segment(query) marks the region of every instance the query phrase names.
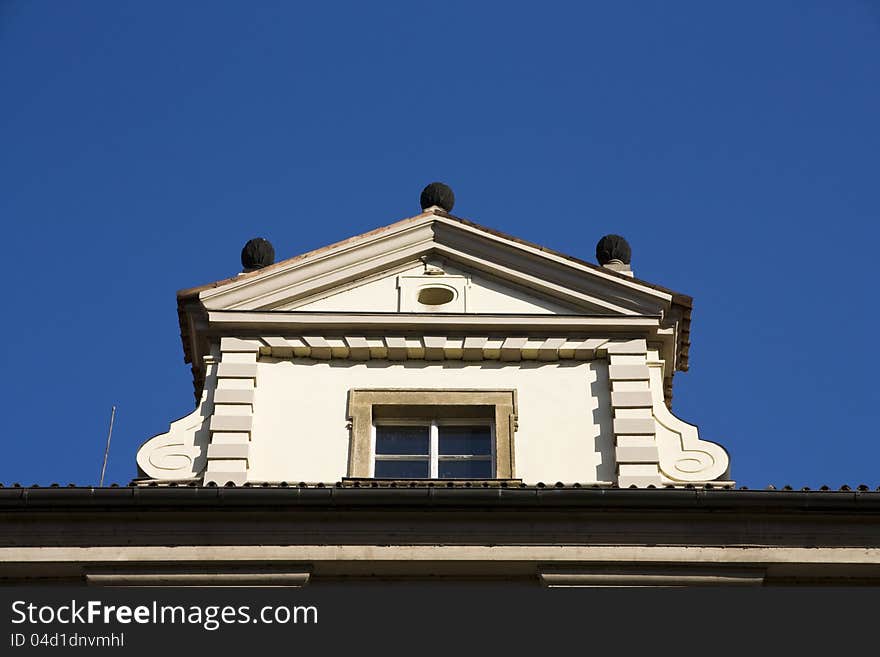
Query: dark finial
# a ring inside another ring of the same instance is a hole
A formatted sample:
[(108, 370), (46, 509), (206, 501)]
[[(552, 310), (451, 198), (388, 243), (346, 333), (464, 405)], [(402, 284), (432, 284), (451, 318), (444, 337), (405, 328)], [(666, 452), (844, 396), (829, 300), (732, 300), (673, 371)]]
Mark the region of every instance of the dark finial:
[(241, 262), (243, 267), (246, 272), (261, 269), (273, 264), (275, 256), (274, 249), (271, 243), (267, 240), (263, 238), (253, 238), (246, 243), (241, 252)]
[(601, 238), (597, 244), (596, 249), (596, 258), (600, 265), (606, 265), (615, 261), (628, 265), (631, 263), (631, 249), (626, 239), (621, 236), (613, 234), (609, 234)]
[(423, 189), (420, 196), (420, 203), (423, 210), (433, 206), (438, 206), (449, 213), (452, 210), (455, 200), (454, 194), (451, 188), (442, 182), (432, 182)]

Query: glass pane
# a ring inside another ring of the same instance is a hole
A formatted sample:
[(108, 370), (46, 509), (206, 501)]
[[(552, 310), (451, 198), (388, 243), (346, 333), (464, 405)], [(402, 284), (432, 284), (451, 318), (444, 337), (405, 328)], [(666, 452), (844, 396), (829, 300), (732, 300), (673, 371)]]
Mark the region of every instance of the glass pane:
[(491, 460), (455, 460), (451, 461), (439, 461), (438, 474), (440, 478), (451, 479), (449, 478), (461, 479), (492, 478), (491, 465)]
[(439, 455), (491, 455), (491, 435), (489, 426), (439, 426)]
[(420, 478), (429, 478), (429, 461), (392, 460), (386, 461), (380, 460), (376, 460), (375, 465), (375, 478), (397, 478), (401, 479)]
[(401, 454), (412, 455), (429, 455), (429, 426), (376, 426), (376, 454), (397, 455)]

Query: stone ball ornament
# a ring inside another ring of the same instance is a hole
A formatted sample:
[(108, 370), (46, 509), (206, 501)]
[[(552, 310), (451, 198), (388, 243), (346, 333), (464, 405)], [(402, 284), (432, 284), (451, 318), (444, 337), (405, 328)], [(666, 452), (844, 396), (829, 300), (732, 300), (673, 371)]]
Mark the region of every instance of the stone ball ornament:
[(436, 205), (445, 211), (450, 212), (454, 206), (455, 198), (453, 191), (449, 186), (441, 182), (432, 182), (423, 189), (420, 196), (420, 205), (423, 210)]
[(613, 234), (608, 234), (601, 238), (597, 244), (596, 249), (596, 258), (600, 265), (605, 265), (616, 261), (628, 265), (631, 263), (631, 247), (625, 238), (619, 235)]
[(242, 249), (241, 254), (241, 263), (245, 271), (252, 271), (264, 268), (274, 263), (275, 259), (275, 253), (272, 244), (264, 238), (258, 237), (249, 240)]

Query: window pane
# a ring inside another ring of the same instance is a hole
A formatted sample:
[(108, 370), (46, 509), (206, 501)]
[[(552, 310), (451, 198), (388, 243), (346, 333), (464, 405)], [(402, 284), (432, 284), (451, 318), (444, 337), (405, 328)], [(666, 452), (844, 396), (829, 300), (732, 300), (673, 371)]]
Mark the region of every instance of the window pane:
[(397, 478), (401, 479), (420, 478), (429, 478), (429, 461), (392, 460), (386, 461), (380, 460), (376, 460), (375, 465), (375, 477), (380, 478)]
[(440, 478), (470, 479), (475, 478), (492, 478), (491, 461), (487, 460), (466, 460), (442, 461), (439, 462), (438, 474)]
[(491, 435), (489, 426), (439, 426), (439, 455), (491, 455)]
[(397, 454), (429, 455), (429, 426), (376, 426), (376, 454), (399, 455)]

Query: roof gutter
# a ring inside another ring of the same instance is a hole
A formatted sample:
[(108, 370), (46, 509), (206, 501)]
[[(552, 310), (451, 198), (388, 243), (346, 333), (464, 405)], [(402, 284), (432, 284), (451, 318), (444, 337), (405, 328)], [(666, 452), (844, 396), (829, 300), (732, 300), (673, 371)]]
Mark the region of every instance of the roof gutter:
[(0, 512), (83, 510), (124, 510), (139, 511), (163, 509), (220, 511), (246, 508), (272, 512), (312, 509), (453, 509), (472, 510), (525, 509), (615, 511), (646, 511), (662, 509), (684, 511), (749, 511), (831, 513), (852, 512), (880, 512), (880, 491), (812, 491), (669, 489), (556, 488), (532, 486), (513, 488), (454, 488), (432, 487), (408, 488), (363, 488), (317, 485), (281, 487), (221, 487), (175, 486), (150, 488), (136, 487), (0, 488)]

